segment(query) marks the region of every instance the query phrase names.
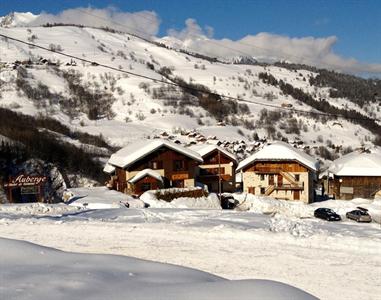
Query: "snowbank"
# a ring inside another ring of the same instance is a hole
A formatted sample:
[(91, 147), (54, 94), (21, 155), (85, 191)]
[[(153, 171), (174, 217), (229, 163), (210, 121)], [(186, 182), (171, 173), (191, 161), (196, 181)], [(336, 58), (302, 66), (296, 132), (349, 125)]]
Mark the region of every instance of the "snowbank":
[(359, 206), (368, 209), (369, 213), (372, 217), (374, 222), (381, 223), (381, 199), (376, 199), (374, 200), (358, 198), (351, 200), (330, 200), (308, 204), (296, 201), (279, 200), (271, 197), (259, 196), (243, 193), (241, 194), (233, 194), (234, 198), (240, 202), (237, 209), (242, 210), (248, 210), (256, 213), (271, 214), (279, 214), (283, 216), (298, 218), (309, 218), (313, 217), (314, 212), (317, 208), (322, 207), (331, 208), (343, 218), (341, 219), (346, 219), (346, 213), (357, 208)]
[(18, 217), (39, 216), (43, 215), (56, 216), (61, 216), (64, 214), (76, 212), (80, 210), (80, 208), (66, 205), (61, 203), (59, 204), (32, 203), (31, 203), (27, 203), (23, 204), (6, 204), (0, 205), (0, 215), (13, 215)]
[(171, 203), (174, 207), (179, 208), (187, 208), (208, 209), (221, 209), (220, 201), (219, 200), (217, 196), (218, 195), (211, 193), (208, 197), (192, 198), (187, 198), (185, 197), (174, 199)]
[[(105, 187), (92, 187), (90, 188), (73, 188), (66, 191), (64, 197), (65, 201), (68, 205), (73, 206), (84, 208), (93, 209), (107, 209), (111, 208), (132, 207), (144, 207), (144, 203), (137, 201), (133, 198), (125, 194), (109, 189)], [(131, 201), (131, 205), (129, 204)]]
[(280, 215), (276, 215), (270, 219), (269, 224), (269, 230), (272, 232), (286, 232), (296, 237), (308, 237), (312, 236), (315, 232), (313, 225), (309, 223), (303, 222), (303, 220), (293, 218), (285, 217)]
[(311, 207), (301, 202), (293, 201), (281, 200), (275, 199), (271, 197), (261, 196), (257, 196), (250, 194), (243, 193), (241, 194), (233, 194), (234, 198), (240, 202), (237, 209), (244, 210), (249, 210), (258, 213), (269, 214), (273, 214), (277, 213), (283, 215), (292, 217), (305, 218), (313, 217), (314, 208)]
[(356, 198), (352, 200), (331, 200), (309, 204), (315, 209), (319, 207), (325, 207), (333, 209), (337, 213), (344, 219), (347, 212), (357, 209), (358, 206), (368, 209), (369, 214), (371, 215), (374, 222), (381, 223), (381, 199), (377, 199), (373, 200), (360, 198)]
[(116, 300), (143, 299), (147, 300), (160, 299), (166, 300), (199, 299), (207, 300), (214, 299), (273, 299), (304, 299), (318, 299), (301, 290), (282, 283), (268, 280), (252, 280), (230, 281), (214, 275), (188, 268), (113, 255), (104, 255), (69, 253), (26, 242), (0, 238), (0, 248), (3, 252), (0, 267), (2, 271), (1, 290), (2, 299), (26, 299), (30, 300), (49, 299), (80, 299), (85, 300), (112, 299)]
[(147, 191), (140, 196), (140, 199), (146, 203), (152, 208), (173, 208), (204, 209), (221, 209), (220, 202), (216, 194), (211, 194), (207, 197), (192, 198), (188, 197), (183, 197), (177, 198), (170, 202), (162, 201), (163, 200), (158, 200), (155, 194), (155, 191)]

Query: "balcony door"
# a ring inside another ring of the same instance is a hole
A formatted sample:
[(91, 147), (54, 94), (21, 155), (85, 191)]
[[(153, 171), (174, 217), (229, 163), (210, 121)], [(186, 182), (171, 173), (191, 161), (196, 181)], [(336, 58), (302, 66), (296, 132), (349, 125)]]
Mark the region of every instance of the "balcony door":
[(283, 186), (283, 176), (280, 174), (278, 174), (277, 179), (278, 186), (281, 187)]
[(271, 174), (269, 176), (268, 184), (270, 185), (274, 185), (274, 176), (275, 175)]

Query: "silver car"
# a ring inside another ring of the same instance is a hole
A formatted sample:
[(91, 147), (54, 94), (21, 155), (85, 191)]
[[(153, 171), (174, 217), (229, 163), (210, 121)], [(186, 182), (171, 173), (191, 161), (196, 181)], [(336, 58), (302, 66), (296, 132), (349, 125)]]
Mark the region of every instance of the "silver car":
[(354, 221), (361, 222), (371, 222), (372, 220), (371, 216), (368, 214), (366, 210), (362, 210), (358, 209), (359, 210), (354, 210), (346, 213), (346, 217), (349, 219), (356, 220)]

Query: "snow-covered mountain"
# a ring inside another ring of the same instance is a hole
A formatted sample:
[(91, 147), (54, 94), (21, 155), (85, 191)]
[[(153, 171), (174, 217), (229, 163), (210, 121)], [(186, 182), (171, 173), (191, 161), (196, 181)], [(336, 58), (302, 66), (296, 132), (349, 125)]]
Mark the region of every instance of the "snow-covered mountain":
[[(363, 103), (340, 95), (342, 89), (335, 76), (334, 87), (322, 79), (337, 73), (329, 73), (323, 77), (321, 71), (313, 68), (283, 64), (274, 65), (256, 64), (252, 57), (249, 65), (245, 58), (237, 56), (237, 63), (228, 63), (181, 49), (172, 49), (165, 38), (151, 42), (129, 34), (111, 30), (74, 26), (22, 27), (9, 25), (23, 25), (21, 16), (30, 17), (27, 13), (3, 17), (0, 33), (12, 37), (47, 47), (56, 52), (50, 52), (4, 38), (0, 39), (0, 94), (0, 105), (24, 114), (49, 116), (74, 129), (106, 137), (113, 145), (124, 146), (137, 140), (162, 136), (164, 131), (172, 138), (186, 144), (208, 140), (215, 143), (219, 140), (239, 141), (231, 149), (244, 156), (266, 140), (286, 140), (321, 158), (331, 159), (360, 146), (372, 146), (377, 137), (379, 121), (361, 121), (307, 114), (297, 111), (345, 113), (351, 116), (381, 119), (380, 100), (365, 99)], [(134, 73), (158, 80), (179, 83), (183, 88), (173, 86), (128, 74)], [(97, 63), (89, 63), (61, 56), (59, 52), (73, 55)], [(107, 69), (97, 64), (108, 65), (121, 71)], [(210, 91), (224, 96), (210, 95)], [(205, 92), (194, 92), (194, 87)], [(375, 81), (374, 86), (378, 88), (379, 81)], [(240, 99), (235, 101), (228, 97)]]
[(0, 27), (20, 27), (25, 26), (31, 23), (36, 20), (39, 16), (40, 15), (36, 15), (29, 12), (21, 13), (23, 12), (13, 12), (5, 16), (1, 17), (0, 18)]

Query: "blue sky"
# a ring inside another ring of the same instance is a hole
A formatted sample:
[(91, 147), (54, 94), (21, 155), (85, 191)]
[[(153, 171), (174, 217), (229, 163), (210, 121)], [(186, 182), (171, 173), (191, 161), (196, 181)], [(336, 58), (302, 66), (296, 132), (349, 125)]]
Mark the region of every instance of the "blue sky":
[(261, 32), (265, 32), (292, 37), (321, 37), (336, 36), (337, 40), (332, 49), (339, 55), (346, 58), (352, 57), (362, 62), (369, 63), (381, 63), (381, 1), (376, 0), (358, 1), (333, 0), (329, 1), (313, 0), (266, 1), (228, 0), (208, 0), (176, 1), (172, 0), (106, 1), (95, 0), (91, 1), (72, 0), (62, 1), (19, 0), (0, 0), (0, 15), (5, 15), (12, 11), (40, 13), (42, 11), (55, 14), (65, 9), (91, 6), (97, 8), (104, 8), (108, 6), (114, 6), (122, 11), (135, 12), (143, 10), (151, 10), (156, 12), (160, 18), (159, 36), (165, 35), (170, 27), (181, 31), (187, 18), (194, 18), (201, 27), (208, 25), (214, 28), (214, 39), (228, 38), (234, 40), (239, 39), (247, 35), (254, 35)]

